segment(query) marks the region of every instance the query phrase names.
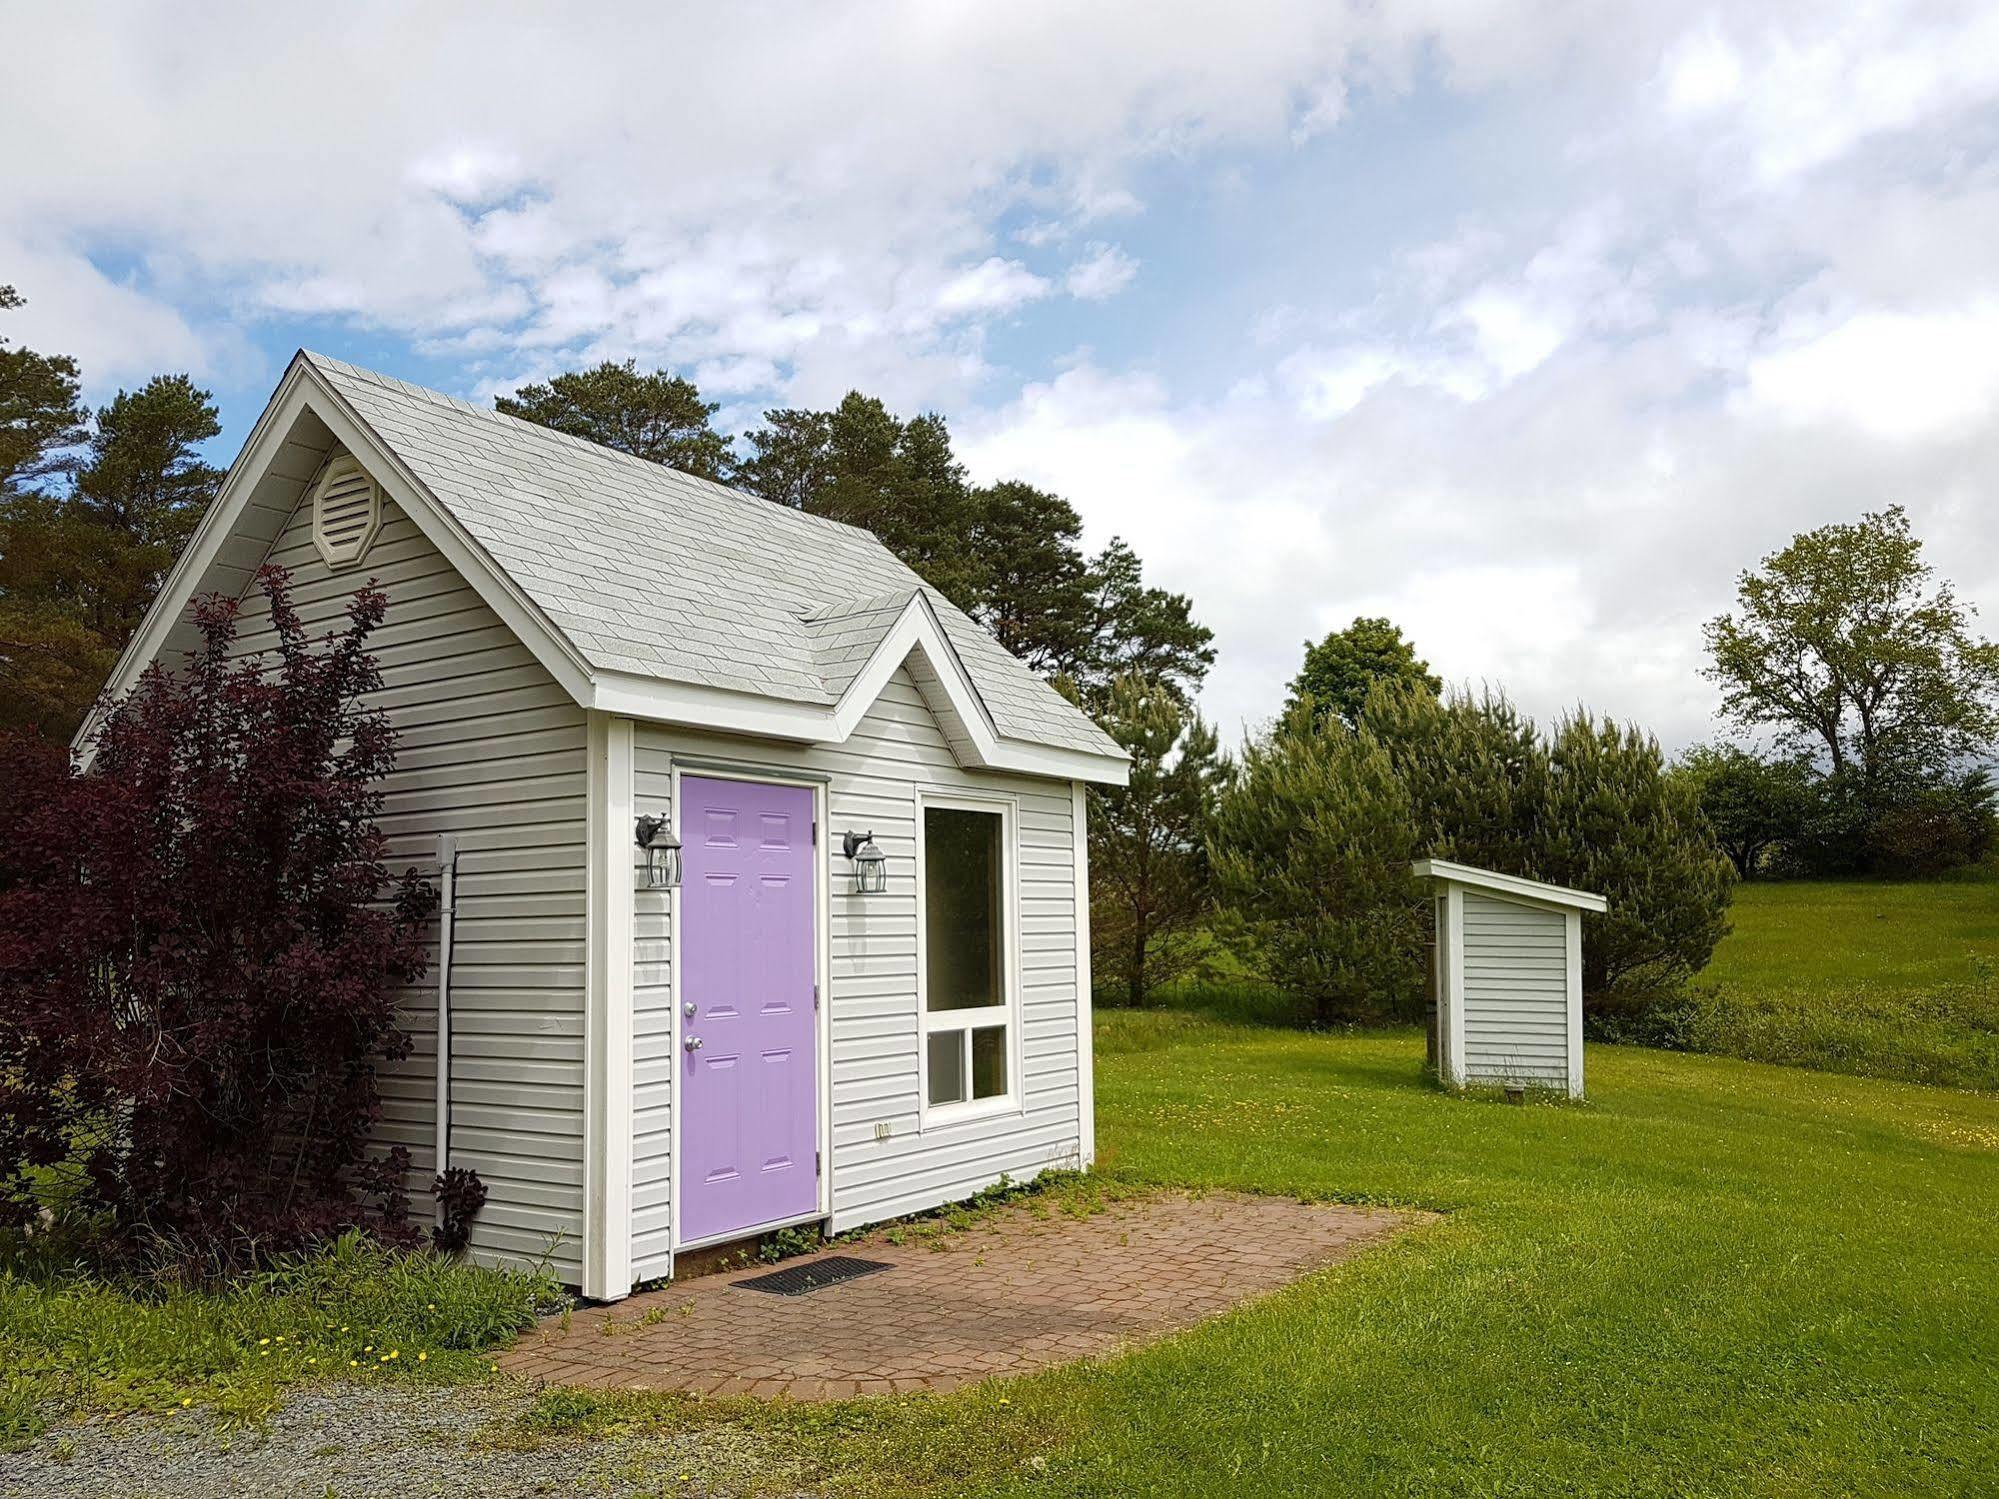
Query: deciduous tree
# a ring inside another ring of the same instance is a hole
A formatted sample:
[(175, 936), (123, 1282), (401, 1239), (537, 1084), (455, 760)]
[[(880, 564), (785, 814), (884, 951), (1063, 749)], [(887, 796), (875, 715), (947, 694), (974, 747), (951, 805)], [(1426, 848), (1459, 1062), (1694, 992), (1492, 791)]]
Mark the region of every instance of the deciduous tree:
[(1307, 641), (1302, 668), (1291, 684), (1287, 712), (1309, 697), (1315, 713), (1335, 713), (1350, 724), (1357, 724), (1371, 688), (1378, 682), (1402, 683), (1434, 698), (1442, 686), (1396, 625), (1383, 617), (1358, 617), (1346, 629), (1334, 631), (1315, 644)]
[(1675, 770), (1693, 784), (1703, 814), (1719, 847), (1726, 853), (1741, 879), (1755, 878), (1771, 850), (1797, 840), (1806, 830), (1813, 808), (1814, 778), (1810, 765), (1797, 757), (1765, 757), (1731, 744), (1698, 745), (1682, 756)]
[(1865, 785), (1914, 767), (1933, 774), (1989, 753), (1999, 730), (1999, 647), (1971, 633), (1971, 610), (1924, 560), (1903, 508), (1896, 506), (1849, 524), (1832, 524), (1801, 534), (1739, 579), (1737, 608), (1707, 624), (1708, 676), (1722, 687), (1724, 712), (1739, 725), (1776, 728), (1793, 746), (1820, 752), (1835, 775), (1852, 766)]

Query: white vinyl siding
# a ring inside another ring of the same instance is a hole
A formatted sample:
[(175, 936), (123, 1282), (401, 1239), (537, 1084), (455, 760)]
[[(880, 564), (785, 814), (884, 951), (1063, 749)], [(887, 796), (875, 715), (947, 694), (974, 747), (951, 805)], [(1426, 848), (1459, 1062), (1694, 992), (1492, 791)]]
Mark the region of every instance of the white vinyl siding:
[(1569, 1077), (1569, 1036), (1567, 914), (1469, 889), (1464, 892), (1463, 981), (1464, 1070), (1467, 1082), (1478, 1083), (1509, 1082), (1566, 1088)]
[[(965, 1197), (1005, 1175), (1025, 1181), (1051, 1166), (1077, 1166), (1082, 1152), (1074, 799), (1070, 782), (962, 769), (907, 668), (899, 669), (846, 743), (809, 746), (639, 724), (637, 732), (637, 811), (666, 811), (672, 757), (828, 777), (829, 825), (819, 831), (830, 919), (831, 1147), (832, 1229), (839, 1231)], [(922, 1125), (919, 1093), (916, 843), (919, 791), (1009, 799), (1017, 808), (1020, 1031), (1018, 1107), (992, 1117)], [(649, 1198), (646, 1183), (663, 1184), (668, 1143), (663, 1122), (648, 1128), (647, 1115), (664, 1110), (673, 1057), (662, 1033), (656, 1071), (638, 1063), (634, 1273), (663, 1259), (665, 1190)], [(644, 1058), (655, 1027), (671, 1027), (666, 989), (668, 935), (659, 899), (642, 894), (635, 950), (639, 1056)], [(889, 860), (886, 893), (857, 896), (840, 837), (848, 829), (872, 833)]]
[[(385, 678), (381, 696), (400, 734), (396, 767), (385, 786), (384, 828), (393, 872), (412, 865), (434, 880), (438, 835), (455, 833), (460, 847), (453, 973), (452, 1164), (476, 1169), (491, 1194), (473, 1227), (472, 1250), (482, 1260), (547, 1263), (566, 1282), (579, 1282), (583, 1191), (583, 1060), (585, 912), (585, 715), (394, 503), (387, 501), (364, 567), (331, 572), (314, 543), (310, 503), (300, 503), (268, 556), (292, 573), (294, 601), (314, 638), (339, 628), (352, 592), (371, 578), (389, 597), (387, 620), (372, 641)], [(405, 1000), (414, 1053), (382, 1078), (384, 1116), (376, 1141), (410, 1148), (413, 1216), (427, 1222), (434, 1163), (436, 925), (432, 924), (432, 972)], [(273, 644), (266, 608), (253, 586), (245, 609), (240, 644), (253, 651)]]
[[(666, 1277), (670, 1268), (671, 1152), (671, 1094), (676, 1062), (671, 985), (671, 952), (668, 892), (646, 887), (641, 865), (635, 865), (633, 1004), (634, 1019), (633, 1084), (632, 1276), (636, 1282)], [(636, 732), (634, 801), (637, 812), (667, 813), (672, 791), (671, 760), (643, 726)]]

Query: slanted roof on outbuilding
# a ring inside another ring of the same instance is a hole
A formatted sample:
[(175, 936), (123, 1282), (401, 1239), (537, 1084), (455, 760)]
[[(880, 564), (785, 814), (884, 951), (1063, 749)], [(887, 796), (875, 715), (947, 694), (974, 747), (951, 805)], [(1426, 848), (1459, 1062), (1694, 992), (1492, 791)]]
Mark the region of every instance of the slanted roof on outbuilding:
[(582, 704), (607, 711), (775, 737), (838, 742), (904, 658), (963, 752), (981, 766), (1121, 783), (1129, 757), (1098, 726), (867, 533), (314, 353), (299, 352), (224, 487), (110, 684), (118, 691), (174, 642), (178, 616), (196, 593), (242, 587), (262, 529), (273, 532), (300, 480), (286, 468), (317, 467), (327, 452), (343, 447), (370, 470)]
[(1603, 896), (1566, 887), (1437, 859), (1424, 859), (1416, 862), (1411, 868), (1418, 878), (1433, 878), (1508, 896), (1599, 913), (1607, 911), (1607, 901)]

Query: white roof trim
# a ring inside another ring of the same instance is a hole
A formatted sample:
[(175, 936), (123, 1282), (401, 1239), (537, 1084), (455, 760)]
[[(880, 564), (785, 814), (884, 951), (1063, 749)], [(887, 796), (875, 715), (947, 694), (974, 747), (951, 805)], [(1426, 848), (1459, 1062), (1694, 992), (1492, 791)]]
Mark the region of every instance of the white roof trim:
[(1412, 871), (1418, 878), (1431, 878), (1507, 896), (1598, 913), (1608, 911), (1607, 898), (1592, 893), (1442, 860), (1426, 859), (1412, 864)]
[[(591, 670), (577, 651), (303, 356), (295, 357), (210, 507), (108, 680), (106, 693), (122, 697), (160, 652), (243, 513), (258, 482), (306, 410), (317, 416), (575, 701), (586, 708), (715, 730), (817, 743), (844, 743), (911, 652), (919, 650), (965, 725), (977, 763), (986, 768), (1060, 779), (1124, 785), (1129, 772), (1126, 758), (1003, 739), (924, 594), (915, 593), (859, 674), (832, 708), (627, 673)], [(87, 765), (96, 717), (92, 714), (72, 741)]]

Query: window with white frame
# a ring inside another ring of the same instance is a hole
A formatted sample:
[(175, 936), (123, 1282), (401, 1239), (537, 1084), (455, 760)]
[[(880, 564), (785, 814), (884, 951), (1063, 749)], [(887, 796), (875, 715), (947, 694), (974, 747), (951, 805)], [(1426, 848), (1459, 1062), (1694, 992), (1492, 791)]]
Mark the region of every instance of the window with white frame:
[(925, 1075), (925, 1102), (932, 1113), (1003, 1106), (1013, 1093), (1011, 982), (1007, 933), (1009, 894), (1009, 820), (1004, 806), (930, 802), (922, 807), (922, 891)]

